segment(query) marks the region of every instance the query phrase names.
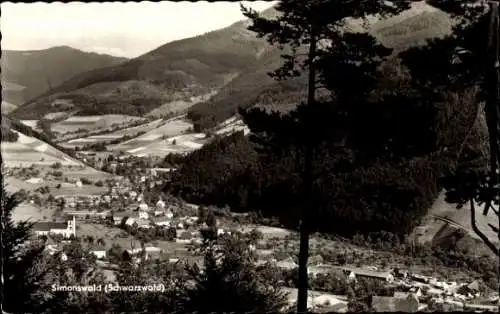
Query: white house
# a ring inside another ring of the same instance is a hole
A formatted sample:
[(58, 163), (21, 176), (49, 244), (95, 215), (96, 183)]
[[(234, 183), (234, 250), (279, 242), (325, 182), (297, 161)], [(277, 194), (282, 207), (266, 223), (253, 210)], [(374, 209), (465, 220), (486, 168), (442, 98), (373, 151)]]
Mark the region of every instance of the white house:
[(157, 220), (159, 221), (155, 221), (154, 224), (158, 226), (169, 227), (170, 227), (171, 223), (171, 221), (169, 220)]
[(90, 253), (94, 255), (98, 259), (102, 259), (106, 258), (106, 250), (103, 248), (95, 248), (91, 250), (90, 249)]
[(149, 218), (149, 214), (145, 211), (140, 211), (139, 214), (139, 219), (147, 219)]
[(83, 185), (81, 181), (79, 179), (75, 184), (76, 187), (81, 188)]
[(142, 202), (139, 205), (139, 210), (143, 211), (147, 211), (149, 210), (149, 206), (146, 203)]
[(67, 261), (68, 257), (67, 259), (67, 255), (63, 252), (61, 255), (61, 260), (63, 261)]
[(169, 219), (172, 219), (173, 217), (173, 212), (169, 210), (168, 209), (165, 213), (165, 217)]
[(68, 220), (66, 223), (62, 222), (39, 222), (35, 224), (33, 229), (36, 235), (39, 236), (45, 235), (46, 236), (50, 234), (59, 234), (66, 238), (73, 236), (77, 237), (76, 236), (76, 221), (74, 215), (72, 220)]
[(26, 182), (32, 184), (39, 184), (43, 182), (43, 178), (36, 177), (32, 177), (34, 178), (31, 178), (25, 181)]
[(160, 198), (156, 204), (157, 209), (162, 210), (166, 209), (165, 208), (165, 202)]
[(376, 279), (391, 283), (394, 281), (394, 276), (389, 272), (379, 272), (371, 271), (363, 269), (351, 269), (353, 270), (346, 269), (346, 270), (348, 274), (348, 278), (352, 280), (353, 279), (361, 277)]
[(131, 226), (135, 224), (136, 222), (136, 220), (134, 218), (130, 217), (125, 221), (125, 223), (126, 225)]
[(232, 232), (228, 231), (223, 230), (225, 229), (219, 228), (217, 230), (217, 235), (219, 236), (223, 234), (226, 234), (231, 235), (231, 233)]
[(160, 210), (155, 210), (154, 212), (154, 216), (156, 217), (161, 216), (165, 214), (165, 212)]

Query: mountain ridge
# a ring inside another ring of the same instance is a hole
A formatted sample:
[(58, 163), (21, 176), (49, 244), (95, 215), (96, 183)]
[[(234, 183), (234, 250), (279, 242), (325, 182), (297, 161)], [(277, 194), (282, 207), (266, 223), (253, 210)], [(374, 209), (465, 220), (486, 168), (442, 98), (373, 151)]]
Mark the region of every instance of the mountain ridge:
[[(77, 74), (105, 66), (110, 66), (118, 64), (128, 59), (99, 53), (83, 51), (69, 46), (56, 46), (47, 49), (31, 50), (15, 50), (3, 49), (1, 61), (2, 75), (2, 86), (8, 86), (2, 93), (3, 99), (16, 105), (20, 105), (25, 102), (51, 89), (51, 87), (59, 85), (64, 81)], [(21, 88), (8, 88), (16, 85)]]
[[(57, 99), (69, 99), (70, 109), (84, 115), (118, 113), (134, 115), (143, 115), (170, 102), (192, 99), (201, 95), (214, 94), (208, 101), (197, 103), (189, 110), (191, 119), (198, 120), (217, 121), (226, 119), (235, 113), (240, 105), (248, 107), (256, 104), (264, 98), (268, 103), (274, 100), (268, 95), (274, 90), (285, 90), (284, 103), (291, 101), (298, 102), (294, 97), (302, 93), (303, 86), (296, 80), (285, 82), (275, 82), (266, 74), (281, 65), (280, 51), (255, 35), (247, 29), (248, 20), (242, 20), (224, 28), (193, 37), (170, 42), (140, 56), (117, 66), (103, 68), (80, 74), (58, 86), (50, 93), (46, 93), (13, 111), (14, 116), (25, 119), (38, 119), (45, 114), (69, 109), (52, 106)], [(389, 27), (385, 19), (386, 27), (372, 27), (373, 35), (388, 46), (403, 49), (408, 45), (419, 44), (434, 33), (440, 36), (451, 30), (451, 21), (442, 11), (416, 11)], [(274, 17), (277, 11), (273, 7), (263, 12), (265, 16)], [(409, 33), (415, 30), (419, 30), (417, 36)], [(134, 89), (124, 88), (132, 84)], [(219, 116), (218, 111), (225, 112)]]

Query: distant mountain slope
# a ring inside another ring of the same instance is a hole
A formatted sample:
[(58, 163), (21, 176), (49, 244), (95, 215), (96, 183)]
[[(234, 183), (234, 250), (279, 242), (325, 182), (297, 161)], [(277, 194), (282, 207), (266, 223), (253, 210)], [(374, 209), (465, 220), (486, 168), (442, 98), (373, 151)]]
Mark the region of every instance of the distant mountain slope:
[(60, 46), (42, 50), (30, 51), (2, 50), (1, 62), (2, 74), (2, 87), (8, 91), (2, 95), (5, 100), (14, 104), (19, 105), (49, 90), (50, 86), (54, 87), (60, 84), (78, 74), (99, 68), (115, 65), (125, 61), (125, 58), (116, 57), (108, 55), (86, 52), (65, 46)]
[[(38, 119), (49, 112), (74, 111), (81, 115), (117, 114), (144, 115), (160, 107), (168, 107), (169, 103), (186, 101), (202, 95), (215, 94), (208, 100), (194, 105), (189, 111), (189, 118), (202, 128), (212, 126), (234, 115), (239, 106), (247, 107), (257, 105), (281, 109), (293, 107), (305, 94), (305, 82), (300, 78), (284, 82), (275, 82), (266, 74), (281, 65), (280, 51), (269, 45), (262, 39), (256, 38), (255, 34), (247, 29), (250, 21), (240, 21), (226, 28), (198, 36), (169, 43), (139, 57), (116, 66), (98, 69), (78, 75), (12, 112), (13, 116), (22, 119)], [(451, 21), (447, 15), (441, 11), (414, 9), (391, 19), (378, 22), (371, 26), (371, 31), (381, 42), (398, 49), (422, 43), (427, 37), (440, 36), (450, 31)], [(262, 12), (267, 17), (277, 16), (274, 8)]]
[(375, 24), (372, 30), (373, 35), (377, 37), (384, 45), (396, 49), (403, 49), (414, 45), (425, 44), (426, 39), (434, 37), (441, 37), (450, 33), (452, 25), (452, 21), (445, 13), (435, 10), (437, 11), (427, 11), (410, 17), (391, 25), (386, 21)]
[[(270, 50), (259, 60), (255, 62), (249, 69), (221, 89), (218, 94), (206, 102), (196, 104), (191, 109), (188, 116), (192, 120), (199, 131), (205, 128), (214, 126), (218, 123), (234, 115), (239, 107), (245, 108), (257, 105), (263, 107), (271, 108), (275, 110), (290, 110), (301, 101), (306, 99), (306, 77), (277, 82), (271, 79), (267, 73), (277, 69), (282, 63), (280, 57), (281, 51), (276, 50)], [(451, 32), (452, 21), (446, 13), (433, 9), (424, 11), (416, 10), (402, 14), (404, 18), (398, 16), (371, 24), (370, 29), (371, 34), (385, 45), (396, 50), (400, 50), (425, 43), (427, 39), (434, 37), (441, 37)]]
[(69, 99), (72, 110), (80, 110), (80, 114), (126, 113), (133, 115), (142, 115), (170, 101), (184, 100), (216, 90), (240, 73), (245, 71), (262, 53), (267, 45), (264, 41), (255, 37), (253, 33), (247, 30), (245, 22), (238, 22), (228, 27), (202, 35), (172, 42), (162, 46), (137, 58), (116, 66), (99, 69), (81, 74), (58, 86), (49, 93), (37, 98), (16, 110), (13, 115), (20, 118), (35, 119), (49, 112), (67, 110), (68, 106), (61, 108), (52, 104), (55, 99)]

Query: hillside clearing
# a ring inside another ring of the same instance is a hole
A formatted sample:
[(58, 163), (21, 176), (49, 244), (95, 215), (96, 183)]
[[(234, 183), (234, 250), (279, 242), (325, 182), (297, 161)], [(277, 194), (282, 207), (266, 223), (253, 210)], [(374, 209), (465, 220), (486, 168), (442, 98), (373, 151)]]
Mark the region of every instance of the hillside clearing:
[[(455, 224), (462, 227), (460, 228), (468, 233), (472, 238), (481, 239), (472, 229), (469, 204), (460, 209), (456, 209), (456, 205), (447, 203), (445, 200), (444, 193), (442, 193), (433, 205), (424, 219), (424, 223), (415, 231), (417, 239), (419, 242), (423, 243), (431, 241), (437, 236), (439, 231), (446, 225), (451, 225), (452, 228)], [(487, 216), (482, 216), (482, 210), (483, 206), (478, 206), (476, 210), (476, 222), (479, 229), (494, 243), (498, 243), (499, 241), (498, 235), (488, 226), (488, 223), (495, 225), (498, 224), (498, 218), (491, 210)]]
[(34, 164), (43, 165), (51, 165), (59, 161), (63, 165), (79, 166), (84, 164), (75, 159), (47, 144), (33, 137), (27, 136), (17, 131), (13, 131), (19, 135), (17, 142), (1, 142), (1, 149), (4, 167), (17, 167), (30, 166)]
[(138, 120), (144, 120), (144, 118), (133, 116), (127, 115), (111, 114), (106, 115), (84, 116), (72, 116), (64, 120), (58, 122), (51, 125), (51, 131), (64, 134), (69, 132), (73, 132), (77, 131), (81, 129), (88, 131), (93, 131), (101, 129), (109, 128), (114, 124), (119, 124), (130, 123), (134, 122)]
[(166, 121), (162, 124), (142, 135), (116, 145), (111, 145), (107, 148), (114, 151), (125, 151), (131, 154), (136, 154), (140, 152), (141, 157), (142, 156), (158, 155), (163, 156), (170, 152), (177, 152), (181, 153), (199, 148), (204, 144), (199, 142), (199, 134), (197, 138), (190, 133), (182, 134), (192, 129), (192, 124), (182, 118), (185, 116), (180, 116)]
[(216, 94), (219, 91), (215, 90), (208, 93), (196, 96), (189, 97), (189, 100), (176, 100), (168, 102), (153, 110), (146, 114), (146, 116), (159, 116), (170, 113), (175, 112), (184, 112), (195, 104), (206, 101)]
[(34, 222), (42, 220), (48, 220), (54, 215), (54, 210), (47, 208), (40, 208), (28, 202), (24, 202), (18, 205), (14, 210), (12, 214), (12, 218), (14, 222), (23, 221), (27, 221)]

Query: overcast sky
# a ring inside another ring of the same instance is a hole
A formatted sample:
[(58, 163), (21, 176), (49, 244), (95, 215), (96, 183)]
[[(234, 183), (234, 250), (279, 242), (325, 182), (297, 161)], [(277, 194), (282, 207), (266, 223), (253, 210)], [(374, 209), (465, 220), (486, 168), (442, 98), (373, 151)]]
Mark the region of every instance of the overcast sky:
[[(218, 2), (210, 3), (205, 1), (191, 2), (164, 2), (157, 3), (153, 2), (97, 3), (89, 3), (73, 2), (68, 4), (58, 3), (1, 3), (0, 30), (2, 34), (2, 49), (23, 50), (35, 50), (58, 46), (66, 45), (83, 50), (128, 57), (135, 57), (171, 41), (194, 36), (227, 26), (244, 18), (238, 2)], [(276, 2), (259, 1), (251, 2), (243, 1), (244, 5), (259, 11), (269, 8)]]

